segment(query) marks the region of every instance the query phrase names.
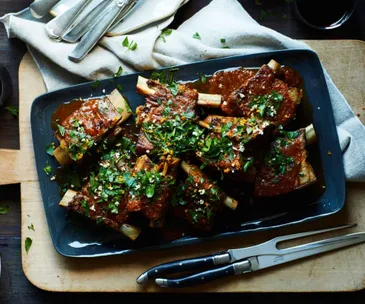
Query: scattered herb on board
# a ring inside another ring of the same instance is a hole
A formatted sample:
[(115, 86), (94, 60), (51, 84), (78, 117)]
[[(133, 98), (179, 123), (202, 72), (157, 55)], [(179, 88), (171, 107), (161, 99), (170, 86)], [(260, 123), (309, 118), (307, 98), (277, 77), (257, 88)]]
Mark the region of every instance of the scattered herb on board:
[(27, 237), (25, 240), (25, 248), (27, 255), (29, 251), (33, 241), (31, 238)]
[(122, 45), (130, 50), (134, 51), (137, 47), (137, 43), (134, 41), (132, 40), (130, 43), (128, 37), (127, 37), (123, 40)]
[(31, 225), (27, 227), (29, 229), (27, 230), (31, 230), (35, 231), (35, 229), (33, 223), (31, 223)]
[(172, 30), (173, 29), (164, 29), (158, 37), (159, 38), (161, 38), (165, 43), (166, 41), (165, 37), (169, 36), (170, 34), (171, 36)]
[(46, 146), (46, 150), (47, 154), (51, 155), (52, 157), (55, 149), (55, 145), (53, 141), (52, 143), (50, 143)]
[(201, 38), (198, 32), (196, 32), (193, 36), (193, 38), (201, 40)]
[(0, 215), (6, 215), (10, 210), (10, 209), (9, 205), (7, 205), (1, 204), (0, 207)]
[(13, 117), (17, 118), (19, 113), (18, 107), (17, 109), (15, 106), (9, 105), (11, 106), (7, 106), (3, 108), (10, 113)]
[(52, 173), (52, 168), (49, 164), (47, 159), (46, 164), (47, 165), (43, 168), (45, 169), (43, 169), (47, 176), (48, 175)]
[(121, 66), (119, 66), (118, 71), (114, 74), (114, 78), (121, 76), (123, 71), (123, 67)]
[(100, 83), (99, 80), (97, 80), (91, 84), (92, 89), (93, 88), (97, 88), (98, 87)]

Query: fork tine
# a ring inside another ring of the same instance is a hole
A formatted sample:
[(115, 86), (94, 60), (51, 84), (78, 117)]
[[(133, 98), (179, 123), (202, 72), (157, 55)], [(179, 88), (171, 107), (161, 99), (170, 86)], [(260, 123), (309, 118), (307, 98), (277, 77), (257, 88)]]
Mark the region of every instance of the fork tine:
[(358, 224), (354, 223), (356, 224), (350, 224), (336, 227), (332, 228), (325, 229), (313, 231), (311, 231), (299, 233), (288, 235), (280, 236), (273, 239), (270, 241), (276, 245), (280, 242), (293, 239), (300, 238), (307, 236), (319, 234), (327, 232), (334, 231), (347, 228), (355, 227)]

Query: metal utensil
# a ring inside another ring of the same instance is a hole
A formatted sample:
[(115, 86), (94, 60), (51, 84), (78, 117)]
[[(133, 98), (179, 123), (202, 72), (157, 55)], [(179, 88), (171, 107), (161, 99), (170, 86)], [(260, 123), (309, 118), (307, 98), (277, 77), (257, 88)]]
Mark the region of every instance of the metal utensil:
[[(306, 232), (277, 237), (264, 243), (255, 246), (228, 250), (218, 254), (170, 262), (153, 267), (142, 274), (137, 278), (137, 283), (141, 284), (146, 282), (151, 279), (155, 279), (155, 283), (162, 287), (168, 287), (173, 288), (190, 286), (229, 276), (242, 274), (259, 270), (318, 254), (344, 247), (365, 242), (365, 232), (354, 233), (346, 235), (331, 238), (283, 249), (278, 249), (278, 243), (289, 240), (351, 227), (356, 226), (354, 225), (348, 225), (327, 229)], [(167, 274), (178, 273), (188, 271), (196, 271), (199, 267), (206, 270), (183, 277), (168, 279), (162, 277)], [(223, 264), (224, 266), (216, 267)]]
[(43, 17), (48, 14), (52, 7), (56, 5), (60, 0), (37, 0), (30, 4), (29, 8), (31, 13), (33, 17), (39, 19)]
[(69, 54), (69, 59), (75, 62), (80, 62), (91, 50), (102, 37), (110, 27), (116, 19), (121, 14), (125, 17), (133, 8), (138, 2), (138, 0), (116, 0), (110, 6), (105, 9), (105, 13), (101, 18), (98, 23), (94, 24), (87, 33), (83, 36), (81, 40), (70, 55)]
[(71, 29), (60, 38), (65, 41), (72, 43), (76, 42), (88, 31), (89, 31), (93, 24), (97, 24), (103, 15), (101, 13), (107, 6), (110, 2), (109, 0), (105, 1), (106, 0), (93, 0), (83, 11), (77, 18), (74, 23), (73, 29)]
[(80, 0), (80, 1), (74, 4), (69, 10), (53, 19), (49, 22), (46, 25), (46, 31), (49, 37), (55, 39), (59, 39), (66, 32), (71, 28), (74, 22), (79, 15), (91, 0)]

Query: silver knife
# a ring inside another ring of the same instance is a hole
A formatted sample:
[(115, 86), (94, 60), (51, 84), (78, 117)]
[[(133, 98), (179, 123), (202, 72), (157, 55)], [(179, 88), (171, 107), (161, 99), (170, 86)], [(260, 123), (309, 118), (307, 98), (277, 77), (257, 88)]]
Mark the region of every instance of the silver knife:
[(80, 1), (76, 3), (68, 10), (64, 13), (51, 20), (51, 21), (46, 24), (46, 29), (47, 35), (51, 38), (56, 39), (60, 39), (61, 36), (71, 28), (73, 24), (76, 19), (91, 0), (80, 0)]
[(77, 62), (81, 61), (95, 45), (99, 39), (103, 38), (102, 37), (110, 27), (117, 19), (120, 21), (132, 10), (139, 0), (113, 0), (112, 5), (108, 6), (105, 11), (99, 19), (97, 23), (93, 25), (80, 42), (74, 50), (69, 56), (70, 60)]
[(102, 11), (104, 11), (110, 2), (110, 0), (93, 0), (84, 11), (80, 14), (75, 22), (74, 26), (66, 33), (61, 37), (64, 41), (72, 43), (76, 42), (91, 28), (93, 24), (98, 23), (103, 16)]
[(33, 17), (39, 19), (43, 17), (49, 13), (53, 6), (54, 6), (61, 0), (37, 0), (30, 4), (29, 8), (31, 13)]
[(96, 44), (103, 36), (121, 13), (125, 16), (132, 10), (139, 0), (115, 0), (112, 6), (108, 7), (105, 13), (98, 23), (94, 24), (86, 34), (82, 38), (71, 54), (68, 55), (69, 59), (75, 62), (80, 62), (91, 50)]

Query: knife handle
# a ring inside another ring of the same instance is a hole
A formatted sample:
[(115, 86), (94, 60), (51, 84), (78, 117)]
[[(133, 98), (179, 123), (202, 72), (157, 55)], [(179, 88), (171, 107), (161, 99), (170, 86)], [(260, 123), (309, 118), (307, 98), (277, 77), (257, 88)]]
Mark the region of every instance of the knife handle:
[(154, 267), (148, 270), (141, 275), (137, 279), (137, 283), (142, 284), (153, 278), (160, 277), (166, 274), (173, 273), (177, 273), (187, 271), (192, 271), (197, 269), (201, 269), (214, 267), (217, 265), (226, 264), (230, 262), (230, 256), (227, 252), (222, 254), (212, 255), (188, 259), (174, 261), (162, 264)]
[(33, 17), (39, 19), (43, 17), (49, 13), (53, 6), (54, 6), (61, 0), (37, 0), (30, 4), (29, 8), (31, 13)]
[(77, 17), (84, 7), (88, 4), (90, 0), (80, 0), (80, 1), (76, 3), (71, 7), (64, 13), (51, 20), (51, 21), (46, 24), (46, 31), (48, 36), (53, 39), (57, 39), (61, 38), (64, 33), (70, 28)]
[(185, 287), (192, 286), (205, 283), (222, 278), (235, 275), (241, 274), (247, 272), (251, 270), (251, 263), (247, 260), (239, 262), (217, 268), (212, 269), (185, 277), (174, 279), (170, 279), (158, 278), (155, 280), (156, 284), (162, 287), (169, 288), (180, 288)]
[(90, 51), (103, 36), (111, 25), (123, 10), (126, 9), (128, 13), (133, 7), (137, 1), (125, 0), (117, 0), (113, 6), (108, 11), (97, 23), (93, 25), (90, 29), (82, 38), (71, 54), (68, 55), (69, 59), (75, 62), (80, 62)]

